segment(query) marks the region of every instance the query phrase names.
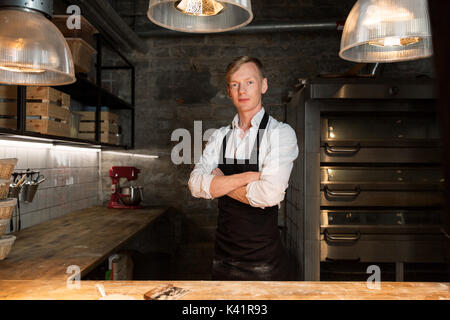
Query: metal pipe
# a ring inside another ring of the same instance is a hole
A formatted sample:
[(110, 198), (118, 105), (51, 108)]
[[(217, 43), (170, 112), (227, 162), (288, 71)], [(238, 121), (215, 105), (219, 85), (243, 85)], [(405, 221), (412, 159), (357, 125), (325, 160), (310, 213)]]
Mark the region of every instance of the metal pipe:
[[(329, 21), (327, 22), (316, 22), (294, 23), (291, 22), (287, 23), (275, 23), (255, 24), (251, 24), (236, 30), (228, 32), (224, 32), (223, 34), (258, 34), (263, 33), (286, 32), (297, 32), (320, 31), (326, 30), (331, 31), (337, 31), (342, 30), (343, 23), (334, 21)], [(141, 37), (166, 37), (170, 36), (181, 37), (212, 35), (210, 34), (179, 32), (170, 30), (158, 27), (158, 28), (152, 26), (152, 28), (143, 28), (136, 31), (137, 34)], [(219, 35), (223, 33), (215, 33)]]

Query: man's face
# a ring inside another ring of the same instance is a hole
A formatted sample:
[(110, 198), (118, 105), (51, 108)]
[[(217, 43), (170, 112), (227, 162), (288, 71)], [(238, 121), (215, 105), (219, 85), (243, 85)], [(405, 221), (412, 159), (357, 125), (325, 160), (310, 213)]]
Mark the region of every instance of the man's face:
[(240, 67), (236, 72), (231, 75), (228, 85), (228, 95), (232, 100), (238, 111), (246, 112), (257, 108), (261, 106), (261, 96), (267, 91), (268, 87), (266, 78), (262, 78), (256, 65), (252, 62), (248, 62), (240, 66)]

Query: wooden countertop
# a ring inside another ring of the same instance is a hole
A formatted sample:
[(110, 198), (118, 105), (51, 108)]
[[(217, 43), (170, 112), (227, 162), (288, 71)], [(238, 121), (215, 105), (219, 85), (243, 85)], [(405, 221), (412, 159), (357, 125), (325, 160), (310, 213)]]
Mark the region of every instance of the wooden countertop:
[(143, 295), (150, 290), (162, 285), (170, 283), (177, 286), (191, 291), (179, 300), (343, 300), (363, 300), (367, 299), (374, 300), (450, 300), (450, 283), (422, 282), (382, 282), (380, 290), (368, 289), (365, 282), (267, 282), (225, 281), (80, 281), (80, 289), (68, 289), (65, 281), (52, 280), (48, 281), (36, 280), (30, 281), (0, 280), (0, 300), (20, 300), (24, 299), (37, 300), (95, 300), (101, 298), (95, 284), (103, 284), (107, 295), (118, 294), (131, 296), (139, 300), (143, 300)]
[(136, 210), (130, 210), (108, 209), (102, 206), (96, 206), (85, 209), (79, 210), (61, 217), (53, 219), (12, 234), (17, 238), (9, 255), (6, 259), (0, 262), (0, 280), (65, 279), (70, 275), (66, 273), (68, 265), (76, 265), (80, 267), (82, 277), (119, 249), (141, 231), (167, 210), (167, 208), (147, 208)]

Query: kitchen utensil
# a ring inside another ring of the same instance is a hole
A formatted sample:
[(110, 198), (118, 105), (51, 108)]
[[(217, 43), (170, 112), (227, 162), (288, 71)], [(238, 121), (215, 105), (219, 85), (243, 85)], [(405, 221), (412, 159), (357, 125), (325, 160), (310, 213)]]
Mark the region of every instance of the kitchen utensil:
[[(143, 199), (143, 193), (136, 187), (127, 187), (130, 189), (121, 188), (120, 185), (121, 179), (126, 178), (128, 181), (137, 180), (140, 170), (134, 167), (125, 167), (113, 166), (109, 171), (109, 175), (112, 180), (111, 195), (110, 201), (107, 206), (108, 208), (125, 209), (139, 209), (143, 207), (143, 206), (139, 204)], [(122, 190), (124, 192), (128, 192), (128, 194), (122, 194)], [(123, 202), (122, 198), (127, 198)], [(140, 200), (137, 200), (139, 196)]]
[(130, 205), (132, 206), (140, 204), (143, 199), (143, 188), (138, 186), (131, 186), (127, 187), (122, 187), (120, 190), (121, 197), (120, 199), (124, 205)]
[(22, 187), (21, 186), (17, 187), (16, 188), (15, 184), (10, 184), (8, 196), (8, 198), (19, 198), (20, 192)]
[(33, 178), (33, 182), (37, 183), (39, 181), (44, 178), (44, 176), (39, 174), (39, 173), (38, 171), (37, 176), (34, 180)]
[(15, 187), (18, 187), (22, 185), (25, 180), (25, 179), (27, 176), (27, 174), (24, 174), (20, 180), (16, 183)]
[(40, 185), (34, 182), (28, 182), (23, 185), (22, 200), (23, 201), (27, 203), (31, 203), (34, 199), (36, 193), (39, 186)]
[(38, 185), (45, 181), (47, 179), (45, 178), (42, 179), (36, 182), (37, 186)]
[(0, 238), (0, 261), (6, 259), (9, 254), (16, 239), (16, 237), (12, 235), (8, 235)]

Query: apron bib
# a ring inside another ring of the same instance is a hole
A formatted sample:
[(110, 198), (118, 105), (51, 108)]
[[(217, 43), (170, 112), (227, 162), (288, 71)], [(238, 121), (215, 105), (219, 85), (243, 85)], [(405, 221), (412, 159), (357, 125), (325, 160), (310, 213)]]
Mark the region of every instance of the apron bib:
[[(277, 281), (286, 280), (289, 276), (287, 256), (282, 244), (278, 227), (278, 206), (267, 207), (264, 209), (250, 206), (226, 195), (218, 199), (219, 214), (215, 240), (215, 252), (212, 269), (212, 280), (273, 280)], [(251, 153), (250, 159), (241, 160), (225, 158), (225, 150), (231, 129), (224, 138), (221, 150), (222, 161), (219, 165), (219, 169), (226, 175), (231, 175), (251, 171), (259, 171), (259, 148), (261, 139), (265, 132), (269, 117), (267, 113), (265, 113), (258, 130), (257, 140)]]

